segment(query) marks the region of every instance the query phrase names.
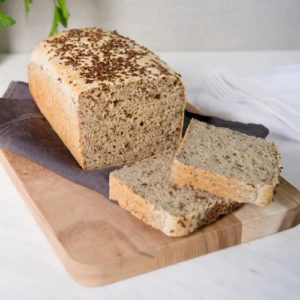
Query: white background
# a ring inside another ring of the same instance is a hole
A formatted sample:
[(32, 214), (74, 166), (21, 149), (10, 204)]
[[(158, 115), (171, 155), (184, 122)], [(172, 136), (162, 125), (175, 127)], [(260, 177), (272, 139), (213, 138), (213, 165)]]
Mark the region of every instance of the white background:
[[(121, 33), (128, 35), (143, 44), (156, 51), (217, 50), (259, 50), (300, 49), (300, 0), (294, 0), (90, 0), (86, 1), (80, 0), (68, 0), (71, 16), (69, 26), (76, 27), (96, 26), (111, 29), (116, 29)], [(53, 0), (34, 0), (26, 22), (23, 0), (8, 0), (6, 4), (0, 6), (7, 11), (17, 20), (17, 24), (12, 28), (0, 31), (0, 52), (30, 52), (35, 45), (49, 33), (52, 20)]]

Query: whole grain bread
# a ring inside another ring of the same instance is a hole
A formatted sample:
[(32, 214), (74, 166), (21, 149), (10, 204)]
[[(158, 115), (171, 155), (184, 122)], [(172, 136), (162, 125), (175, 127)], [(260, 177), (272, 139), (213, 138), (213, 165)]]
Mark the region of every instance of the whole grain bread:
[(91, 169), (124, 164), (137, 161), (163, 151), (176, 148), (181, 140), (184, 110), (186, 104), (184, 87), (180, 75), (172, 70), (152, 52), (128, 38), (122, 36), (115, 31), (107, 31), (95, 28), (73, 29), (48, 38), (39, 44), (33, 51), (28, 68), (29, 87), (33, 97), (41, 111), (83, 169)]
[(190, 187), (179, 186), (173, 183), (170, 179), (171, 166), (175, 152), (170, 150), (169, 152), (153, 157), (110, 173), (109, 186), (110, 199), (117, 201), (120, 206), (141, 220), (169, 236), (184, 236), (194, 231), (204, 225), (214, 222), (219, 216), (230, 213), (241, 205), (236, 202), (228, 201), (210, 194), (204, 191), (196, 190)]
[(270, 203), (273, 197), (274, 190), (279, 181), (280, 165), (280, 156), (276, 145), (271, 142), (228, 129), (213, 126), (193, 119), (190, 124), (183, 140), (175, 156), (172, 168), (172, 178), (177, 184), (191, 186), (207, 191), (221, 197), (243, 203), (252, 203), (264, 207)]

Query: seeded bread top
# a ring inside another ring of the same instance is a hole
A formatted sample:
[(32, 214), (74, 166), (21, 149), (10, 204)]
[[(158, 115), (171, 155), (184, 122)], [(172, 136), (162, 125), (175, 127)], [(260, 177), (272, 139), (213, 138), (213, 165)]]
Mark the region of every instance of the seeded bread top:
[(230, 177), (235, 178), (246, 183), (253, 184), (264, 183), (276, 186), (278, 182), (278, 178), (280, 170), (280, 156), (276, 145), (272, 142), (267, 141), (261, 138), (251, 136), (225, 128), (216, 127), (193, 119), (190, 124), (182, 143), (176, 154), (176, 159), (183, 163), (218, 174)]
[(159, 57), (144, 47), (139, 45), (134, 41), (127, 37), (122, 36), (115, 31), (107, 31), (96, 28), (86, 28), (84, 29), (72, 29), (46, 39), (37, 46), (34, 51), (32, 56), (31, 61), (39, 64), (46, 68), (50, 65), (54, 67), (57, 73), (59, 73), (58, 81), (66, 83), (74, 87), (79, 87), (86, 90), (92, 87), (99, 87), (99, 84), (107, 85), (112, 83), (121, 85), (129, 81), (135, 81), (143, 79), (150, 80), (172, 76), (179, 78), (180, 75), (171, 70)]
[(174, 149), (165, 153), (123, 168), (112, 173), (117, 178), (128, 186), (136, 193), (151, 203), (157, 208), (161, 208), (166, 211), (175, 216), (182, 215), (191, 217), (191, 218), (199, 216), (199, 212), (205, 214), (205, 212), (215, 206), (222, 208), (234, 206), (239, 207), (237, 203), (212, 195), (207, 192), (199, 190), (194, 190), (193, 188), (180, 186), (173, 183), (170, 178), (172, 162), (175, 154)]

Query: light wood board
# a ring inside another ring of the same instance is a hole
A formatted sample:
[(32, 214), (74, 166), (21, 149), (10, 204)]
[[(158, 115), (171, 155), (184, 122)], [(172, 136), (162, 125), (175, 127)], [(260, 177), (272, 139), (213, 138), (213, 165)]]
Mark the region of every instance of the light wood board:
[(1, 151), (0, 156), (3, 164), (22, 195), (33, 215), (44, 232), (69, 273), (75, 280), (82, 284), (92, 286), (105, 284), (139, 274), (191, 258), (262, 237), (293, 227), (300, 222), (300, 193), (286, 181), (282, 179), (275, 198), (275, 202), (265, 209), (249, 205), (245, 205), (234, 213), (222, 218), (216, 222), (189, 236), (181, 238), (171, 238), (146, 225), (122, 209), (117, 205), (95, 192), (72, 182), (24, 158), (9, 152)]

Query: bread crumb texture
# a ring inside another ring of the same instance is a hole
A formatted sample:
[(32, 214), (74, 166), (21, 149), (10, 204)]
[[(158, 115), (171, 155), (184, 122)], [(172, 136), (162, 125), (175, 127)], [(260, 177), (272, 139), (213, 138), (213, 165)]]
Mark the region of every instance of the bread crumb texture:
[(245, 134), (225, 128), (216, 127), (193, 119), (190, 125), (183, 142), (180, 147), (176, 155), (176, 159), (186, 164), (218, 174), (241, 180), (252, 184), (263, 183), (270, 184), (275, 186), (278, 182), (278, 178), (280, 162), (280, 156), (277, 147), (274, 143), (258, 137), (249, 136)]
[(110, 176), (110, 198), (119, 202), (120, 206), (128, 210), (134, 215), (148, 224), (162, 231), (167, 235), (172, 236), (180, 236), (189, 234), (204, 225), (215, 221), (219, 216), (230, 213), (241, 205), (232, 201), (227, 201), (222, 198), (212, 195), (207, 192), (177, 185), (173, 183), (170, 177), (171, 167), (175, 152), (170, 151), (168, 152), (140, 162), (116, 171), (112, 172)]

